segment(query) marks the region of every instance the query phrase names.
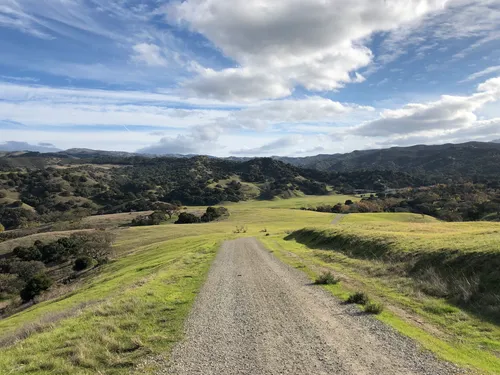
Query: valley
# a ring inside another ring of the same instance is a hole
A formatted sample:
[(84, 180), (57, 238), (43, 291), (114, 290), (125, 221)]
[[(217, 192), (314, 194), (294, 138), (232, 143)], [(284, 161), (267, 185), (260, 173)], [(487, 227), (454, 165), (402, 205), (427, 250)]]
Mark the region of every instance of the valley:
[[(48, 157), (34, 156), (15, 167), (7, 166), (0, 179), (2, 196), (0, 221), (7, 230), (0, 233), (0, 347), (0, 373), (31, 374), (135, 374), (234, 373), (235, 368), (247, 373), (299, 373), (487, 374), (500, 374), (500, 307), (498, 193), (493, 177), (488, 183), (469, 181), (423, 185), (414, 176), (400, 172), (356, 171), (341, 174), (305, 169), (270, 159), (228, 161), (203, 157), (129, 160), (113, 156), (114, 160), (80, 159), (76, 165), (43, 165)], [(215, 346), (199, 360), (193, 358), (211, 341)], [(226, 353), (235, 343), (241, 351)], [(310, 348), (307, 356), (298, 355), (304, 347)], [(291, 351), (279, 353), (284, 344)]]

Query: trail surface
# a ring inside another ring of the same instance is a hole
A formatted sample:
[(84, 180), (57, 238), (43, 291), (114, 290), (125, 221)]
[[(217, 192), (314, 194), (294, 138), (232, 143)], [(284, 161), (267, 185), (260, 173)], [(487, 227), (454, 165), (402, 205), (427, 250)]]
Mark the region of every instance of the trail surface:
[(335, 225), (336, 224), (337, 224), (347, 215), (343, 214), (336, 214), (336, 215), (332, 221), (331, 224)]
[(382, 375), (430, 374), (443, 375), (459, 373), (454, 367), (435, 359), (430, 355), (422, 352), (412, 341), (401, 336), (372, 317), (360, 313), (358, 309), (341, 303), (320, 287), (312, 285), (303, 273), (282, 263), (253, 238), (224, 242), (186, 324), (186, 338), (174, 350), (169, 366), (162, 370), (160, 374), (191, 375), (197, 374), (212, 375), (244, 374), (253, 375), (281, 374), (300, 375), (350, 374), (355, 375), (371, 374)]

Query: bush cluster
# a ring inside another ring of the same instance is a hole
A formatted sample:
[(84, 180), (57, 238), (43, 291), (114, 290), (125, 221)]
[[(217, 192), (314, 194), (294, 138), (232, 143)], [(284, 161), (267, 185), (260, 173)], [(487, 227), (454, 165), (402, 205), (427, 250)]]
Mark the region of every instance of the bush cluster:
[(24, 302), (30, 300), (47, 289), (52, 285), (52, 280), (48, 273), (50, 267), (72, 261), (74, 271), (80, 271), (91, 267), (95, 264), (105, 262), (112, 253), (112, 243), (115, 237), (108, 232), (100, 231), (75, 233), (70, 236), (47, 243), (36, 241), (32, 246), (20, 247), (15, 248), (11, 254), (0, 261), (0, 299), (19, 293)]
[(132, 220), (131, 225), (134, 226), (143, 226), (158, 225), (165, 221), (166, 217), (164, 213), (156, 211), (149, 215), (142, 215), (137, 217)]
[(200, 217), (194, 214), (185, 212), (181, 213), (180, 214), (175, 224), (191, 224), (200, 223), (204, 222), (205, 223), (221, 219), (229, 216), (229, 210), (224, 207), (208, 207), (205, 213)]
[(432, 216), (445, 221), (472, 221), (488, 219), (500, 221), (500, 192), (495, 189), (490, 189), (483, 185), (477, 184), (463, 184), (459, 185), (438, 185), (431, 187), (402, 189), (388, 193), (371, 194), (357, 202), (348, 201), (334, 205), (323, 205), (313, 208), (304, 207), (301, 209), (321, 212), (342, 213), (346, 214), (351, 213), (405, 212)]

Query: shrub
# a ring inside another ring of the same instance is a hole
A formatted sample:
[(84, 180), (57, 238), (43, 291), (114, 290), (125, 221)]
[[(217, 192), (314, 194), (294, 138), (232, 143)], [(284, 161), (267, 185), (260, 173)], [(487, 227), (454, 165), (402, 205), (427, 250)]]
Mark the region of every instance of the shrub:
[(74, 263), (73, 270), (77, 271), (81, 271), (89, 268), (93, 266), (94, 262), (92, 258), (88, 256), (81, 256), (76, 259)]
[(113, 249), (112, 244), (115, 238), (114, 234), (107, 231), (94, 231), (92, 232), (85, 232), (72, 234), (69, 238), (78, 242), (79, 246), (77, 251), (80, 256), (87, 256), (97, 261), (101, 264), (106, 263), (109, 257), (113, 255)]
[(320, 285), (331, 285), (336, 284), (340, 281), (330, 272), (325, 272), (319, 276), (315, 281), (315, 284)]
[(380, 303), (373, 302), (368, 302), (365, 306), (365, 308), (364, 309), (365, 313), (378, 315), (379, 314), (384, 310), (384, 305)]
[(37, 247), (34, 246), (30, 247), (21, 247), (21, 246), (14, 248), (13, 255), (20, 259), (26, 261), (30, 261), (41, 260), (42, 258), (42, 254)]
[(179, 215), (178, 220), (174, 223), (177, 224), (187, 224), (200, 223), (201, 221), (201, 219), (197, 216), (193, 214), (184, 212)]
[(5, 229), (5, 228), (0, 222), (0, 233), (4, 231)]
[(51, 278), (45, 273), (40, 273), (28, 281), (23, 289), (21, 290), (20, 295), (23, 301), (25, 302), (29, 301), (33, 299), (44, 291), (50, 288), (53, 282)]
[(152, 213), (152, 214), (144, 216), (139, 216), (132, 220), (131, 225), (136, 226), (158, 225), (162, 223), (161, 222), (165, 221), (165, 213), (157, 211), (156, 211)]
[(39, 261), (15, 261), (10, 263), (9, 272), (11, 274), (16, 274), (19, 278), (25, 282), (29, 281), (31, 279), (36, 275), (41, 273), (46, 269), (43, 263)]
[(229, 212), (227, 208), (223, 207), (208, 207), (205, 212), (201, 218), (201, 221), (206, 222), (210, 222), (218, 219), (222, 217), (226, 217), (229, 216)]
[(236, 234), (242, 233), (246, 233), (247, 232), (247, 228), (244, 226), (236, 226), (235, 230), (232, 232)]
[(350, 294), (350, 295), (346, 301), (346, 303), (355, 304), (365, 305), (369, 302), (369, 298), (367, 294), (363, 292), (355, 292), (357, 293)]
[[(8, 230), (23, 227), (30, 221), (34, 221), (37, 217), (36, 213), (30, 210), (22, 208), (18, 208), (19, 204), (16, 202), (12, 204), (12, 208), (5, 205), (0, 205), (0, 215), (2, 222), (3, 226)], [(22, 207), (22, 202), (18, 201), (21, 205)]]
[(16, 201), (11, 204), (11, 207), (18, 208), (22, 207), (23, 206), (23, 202), (19, 200)]
[(9, 295), (19, 293), (19, 290), (23, 287), (23, 283), (16, 275), (4, 273), (0, 273), (0, 298), (4, 298)]

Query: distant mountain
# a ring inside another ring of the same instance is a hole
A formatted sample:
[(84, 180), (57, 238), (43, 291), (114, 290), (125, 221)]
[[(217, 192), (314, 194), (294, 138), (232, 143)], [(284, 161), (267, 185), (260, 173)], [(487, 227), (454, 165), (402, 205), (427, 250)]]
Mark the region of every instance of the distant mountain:
[[(345, 173), (383, 171), (408, 174), (430, 184), (458, 179), (465, 180), (500, 180), (500, 139), (499, 142), (470, 142), (461, 144), (427, 145), (419, 145), (408, 147), (396, 147), (384, 149), (365, 150), (342, 154), (323, 154), (307, 157), (285, 157), (275, 156), (271, 158), (299, 167), (326, 172)], [(149, 160), (158, 160), (163, 158), (178, 159), (196, 158), (196, 155), (169, 155), (160, 157), (119, 151), (107, 151), (77, 148), (54, 152), (47, 146), (39, 145), (45, 152), (32, 152), (20, 151), (2, 152), (0, 147), (0, 167), (14, 167), (39, 168), (44, 165), (94, 163), (128, 165)], [(203, 156), (203, 158), (244, 163), (254, 158), (238, 157), (217, 158), (210, 156)], [(13, 146), (11, 141), (5, 144)]]
[(500, 139), (495, 140), (491, 141), (491, 143), (500, 143)]
[(26, 142), (8, 141), (0, 144), (0, 151), (7, 152), (14, 152), (23, 151), (47, 153), (48, 152), (57, 152), (62, 150), (57, 148), (53, 145), (49, 143), (39, 143), (36, 145), (30, 144)]
[(311, 168), (323, 171), (348, 172), (364, 170), (371, 171), (389, 170), (390, 171), (411, 173), (412, 174), (470, 178), (477, 176), (500, 176), (500, 143), (480, 142), (470, 142), (461, 144), (450, 144), (429, 146), (425, 145), (419, 145), (408, 147), (397, 147), (386, 149), (356, 151), (344, 154), (322, 155), (298, 158), (288, 157), (274, 157), (277, 159), (300, 167)]
[(72, 148), (60, 152), (60, 154), (70, 155), (69, 156), (85, 158), (102, 156), (121, 157), (127, 157), (136, 156), (140, 154), (121, 151), (108, 151), (98, 150), (83, 148)]

